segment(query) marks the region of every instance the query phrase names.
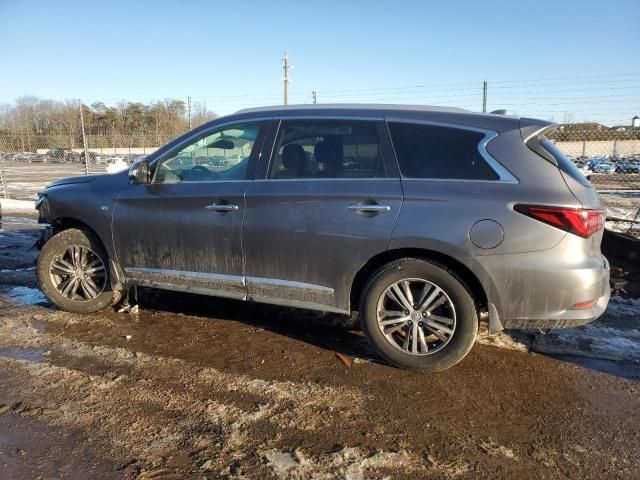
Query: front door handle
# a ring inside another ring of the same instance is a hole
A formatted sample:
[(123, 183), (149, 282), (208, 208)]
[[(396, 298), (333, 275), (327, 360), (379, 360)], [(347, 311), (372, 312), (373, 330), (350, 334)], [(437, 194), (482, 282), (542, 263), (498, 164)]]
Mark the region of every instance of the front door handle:
[(224, 212), (235, 211), (239, 209), (238, 205), (230, 204), (214, 204), (216, 203), (204, 207), (204, 208), (209, 211)]
[(390, 211), (391, 207), (387, 205), (371, 204), (356, 204), (348, 206), (349, 211), (354, 211), (362, 213), (385, 213)]

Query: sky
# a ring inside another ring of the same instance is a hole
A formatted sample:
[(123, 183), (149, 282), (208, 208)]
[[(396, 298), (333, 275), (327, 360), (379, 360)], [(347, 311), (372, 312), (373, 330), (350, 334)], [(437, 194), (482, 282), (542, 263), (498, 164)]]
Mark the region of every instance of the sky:
[(288, 50), (291, 64), (290, 103), (310, 103), (315, 89), (318, 102), (413, 103), (459, 106), (479, 111), (482, 107), (482, 81), (487, 80), (487, 110), (506, 108), (509, 112), (561, 121), (592, 120), (610, 124), (628, 124), (633, 115), (640, 115), (640, 0), (595, 1), (501, 0), (469, 1), (352, 0), (298, 1), (150, 1), (0, 0), (0, 102), (11, 102), (23, 95), (113, 104), (121, 100), (147, 102), (159, 99), (192, 97), (220, 115), (245, 107), (283, 103), (282, 56)]

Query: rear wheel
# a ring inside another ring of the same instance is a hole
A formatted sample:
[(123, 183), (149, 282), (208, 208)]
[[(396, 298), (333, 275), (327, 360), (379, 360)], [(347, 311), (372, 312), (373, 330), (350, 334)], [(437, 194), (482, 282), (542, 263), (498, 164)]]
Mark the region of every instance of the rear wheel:
[(91, 233), (78, 229), (73, 228), (61, 232), (52, 237), (42, 248), (37, 265), (37, 273), (41, 289), (50, 300), (61, 309), (76, 313), (91, 313), (99, 310), (111, 304), (117, 296), (111, 288), (109, 276), (108, 257), (100, 241)]
[(392, 364), (404, 368), (432, 372), (446, 369), (458, 363), (471, 349), (476, 339), (478, 327), (477, 314), (474, 301), (461, 279), (444, 265), (416, 258), (404, 258), (385, 265), (374, 274), (365, 288), (360, 307), (362, 327), (377, 351)]

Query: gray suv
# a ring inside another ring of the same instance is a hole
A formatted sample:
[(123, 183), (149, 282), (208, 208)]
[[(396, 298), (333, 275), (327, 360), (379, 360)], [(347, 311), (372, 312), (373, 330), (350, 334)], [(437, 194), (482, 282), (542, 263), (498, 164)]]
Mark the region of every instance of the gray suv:
[(475, 342), (479, 321), (487, 321), (490, 329), (571, 327), (591, 322), (603, 313), (609, 300), (609, 265), (600, 250), (605, 215), (595, 189), (545, 135), (556, 126), (544, 121), (449, 108), (371, 105), (307, 105), (250, 109), (210, 122), (176, 139), (119, 174), (68, 178), (53, 183), (38, 195), (40, 221), (48, 224), (37, 266), (41, 289), (54, 304), (67, 311), (89, 313), (117, 303), (126, 289), (136, 285), (345, 314), (358, 311), (362, 328), (380, 355), (396, 366), (435, 372), (460, 362)]

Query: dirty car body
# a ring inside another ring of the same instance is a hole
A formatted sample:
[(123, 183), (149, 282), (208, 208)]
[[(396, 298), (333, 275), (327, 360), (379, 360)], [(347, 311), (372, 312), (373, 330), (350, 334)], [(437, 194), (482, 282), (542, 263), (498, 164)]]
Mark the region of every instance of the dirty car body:
[[(502, 328), (547, 328), (576, 326), (592, 321), (604, 313), (609, 297), (609, 266), (600, 251), (604, 216), (597, 192), (544, 135), (556, 127), (545, 121), (435, 107), (356, 105), (315, 105), (251, 109), (215, 120), (181, 136), (135, 164), (129, 172), (64, 179), (50, 184), (37, 199), (41, 222), (49, 224), (51, 235), (69, 228), (83, 228), (99, 239), (108, 258), (109, 284), (114, 292), (137, 285), (346, 314), (367, 307), (366, 294), (379, 270), (401, 259), (421, 259), (453, 275), (469, 294), (478, 317), (488, 319), (493, 332)], [(405, 352), (425, 355), (447, 335), (455, 335), (457, 300), (430, 277), (398, 279), (399, 295), (392, 282), (378, 302), (379, 330)], [(429, 330), (426, 309), (414, 304), (438, 290), (446, 291), (440, 301), (450, 328)], [(383, 325), (393, 325), (393, 316), (383, 320), (391, 297), (406, 328), (388, 334)], [(414, 324), (418, 321), (441, 340), (430, 343)]]

